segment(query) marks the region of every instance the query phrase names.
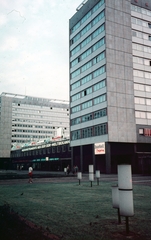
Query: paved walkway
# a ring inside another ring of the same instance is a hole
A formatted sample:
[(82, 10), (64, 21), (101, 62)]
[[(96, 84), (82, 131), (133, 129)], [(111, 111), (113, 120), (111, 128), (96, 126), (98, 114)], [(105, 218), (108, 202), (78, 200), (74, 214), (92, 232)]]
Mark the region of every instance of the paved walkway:
[[(55, 182), (53, 183), (60, 182), (78, 182), (77, 176), (70, 173), (69, 175), (65, 175), (65, 173), (63, 172), (57, 171), (59, 172), (43, 171), (34, 171), (33, 174), (33, 179), (34, 183), (44, 183)], [(0, 170), (0, 185), (7, 185), (14, 184), (27, 183), (28, 181), (28, 171), (23, 170), (19, 171), (15, 170)], [(151, 186), (151, 176), (136, 175), (132, 175), (132, 180), (133, 184), (147, 185)], [(99, 181), (100, 185), (102, 183), (100, 182), (106, 181), (111, 182), (111, 186), (112, 184), (114, 185), (118, 183), (118, 178), (117, 174), (101, 174)], [(81, 183), (84, 182), (89, 181), (89, 174), (87, 173), (83, 173)], [(96, 177), (95, 180), (96, 182)]]

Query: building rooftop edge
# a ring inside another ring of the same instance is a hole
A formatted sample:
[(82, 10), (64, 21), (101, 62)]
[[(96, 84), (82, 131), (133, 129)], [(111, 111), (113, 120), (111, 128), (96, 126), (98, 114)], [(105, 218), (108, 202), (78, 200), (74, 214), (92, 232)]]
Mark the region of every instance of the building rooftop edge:
[(42, 99), (49, 100), (51, 102), (58, 102), (69, 103), (69, 100), (54, 99), (41, 97), (38, 97), (26, 95), (17, 94), (11, 93), (2, 92), (0, 96), (3, 96), (15, 98), (18, 98), (25, 99), (25, 98), (29, 99), (27, 98), (40, 99), (38, 100)]

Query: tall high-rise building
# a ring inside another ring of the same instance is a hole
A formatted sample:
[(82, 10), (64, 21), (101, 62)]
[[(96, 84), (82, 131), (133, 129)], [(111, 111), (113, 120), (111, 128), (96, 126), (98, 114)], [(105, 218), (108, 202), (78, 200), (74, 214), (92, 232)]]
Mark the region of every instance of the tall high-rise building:
[(0, 96), (0, 160), (7, 158), (10, 158), (10, 152), (12, 147), (17, 148), (29, 142), (41, 142), (45, 140), (50, 140), (54, 137), (63, 137), (69, 138), (69, 102), (64, 100), (60, 100), (27, 96), (15, 94), (7, 93), (2, 93)]
[(70, 81), (70, 130), (72, 157), (73, 164), (78, 164), (82, 171), (88, 171), (88, 165), (93, 164), (95, 168), (107, 173), (116, 172), (118, 161), (130, 162), (135, 172), (146, 168), (151, 170), (151, 68), (151, 0), (85, 0), (77, 7), (76, 12), (69, 21)]

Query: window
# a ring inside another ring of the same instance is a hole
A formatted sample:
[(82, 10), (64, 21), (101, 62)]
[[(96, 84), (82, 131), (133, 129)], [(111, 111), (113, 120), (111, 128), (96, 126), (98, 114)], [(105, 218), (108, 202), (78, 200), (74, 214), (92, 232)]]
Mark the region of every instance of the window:
[(75, 66), (79, 61), (79, 59), (77, 58), (71, 62), (71, 67)]
[(80, 131), (81, 130), (75, 130), (77, 131), (73, 131), (71, 135), (72, 135), (72, 140), (76, 140), (81, 138)]
[(83, 110), (92, 106), (92, 100), (91, 100), (89, 101), (88, 101), (82, 104), (82, 110)]
[(93, 128), (91, 127), (83, 129), (82, 130), (82, 138), (85, 138), (93, 136)]
[(105, 58), (105, 52), (103, 52), (97, 56), (93, 59), (93, 64), (95, 64), (99, 62)]
[(80, 93), (78, 93), (74, 95), (71, 97), (71, 100), (72, 102), (77, 100), (80, 99)]
[(102, 117), (107, 115), (107, 109), (105, 108), (106, 109), (102, 109), (100, 110), (95, 112), (94, 115), (94, 119)]
[(146, 86), (146, 92), (151, 92), (151, 86)]
[(86, 45), (91, 41), (91, 36), (87, 37), (81, 44), (81, 48), (82, 48)]
[(72, 40), (72, 44), (75, 43), (79, 38), (80, 40), (80, 33), (78, 33)]
[(81, 85), (82, 85), (90, 81), (91, 79), (92, 81), (92, 74), (90, 74), (85, 77), (81, 79)]
[(71, 29), (72, 33), (77, 30), (80, 26), (80, 22), (79, 22)]
[(105, 72), (105, 66), (102, 66), (102, 67), (93, 72), (94, 79), (96, 77), (97, 77)]
[(135, 97), (135, 103), (138, 104), (145, 104), (145, 99), (143, 98)]
[(79, 75), (80, 73), (80, 69), (78, 69), (71, 74), (71, 79), (72, 79)]
[(66, 152), (66, 145), (62, 145), (62, 152)]
[(90, 30), (91, 26), (91, 23), (90, 23), (85, 27), (83, 28), (81, 32), (81, 36), (83, 36), (86, 32)]
[(96, 91), (104, 87), (105, 87), (105, 80), (102, 81), (94, 85), (93, 89), (95, 90), (93, 91)]
[(81, 118), (79, 117), (71, 120), (71, 125), (75, 125), (80, 123), (81, 122)]
[(144, 91), (145, 86), (141, 84), (134, 84), (134, 88), (135, 90)]
[(81, 60), (85, 59), (85, 58), (91, 54), (92, 50), (90, 47), (88, 50), (84, 52), (81, 56)]
[(106, 94), (102, 95), (94, 99), (94, 105), (96, 105), (105, 101), (106, 99)]
[(92, 24), (93, 26), (99, 22), (104, 16), (104, 12), (103, 10), (100, 14), (93, 19)]
[(87, 62), (86, 64), (81, 67), (81, 72), (84, 72), (85, 71), (92, 66), (92, 61)]
[(102, 38), (102, 39), (97, 42), (97, 43), (93, 45), (92, 49), (94, 50), (92, 51), (95, 51), (102, 46), (105, 42), (105, 38)]
[(97, 136), (98, 136), (102, 135), (107, 134), (107, 124), (105, 123), (106, 124), (101, 124), (94, 127), (94, 135)]
[(80, 81), (75, 82), (73, 85), (72, 83), (71, 89), (73, 90), (79, 87), (80, 85)]
[(146, 118), (146, 113), (144, 112), (136, 111), (135, 113), (135, 117), (138, 118)]
[(71, 56), (72, 56), (77, 53), (80, 49), (80, 45), (76, 46), (71, 52)]
[(71, 109), (72, 110), (72, 114), (73, 113), (80, 111), (80, 105), (76, 106)]
[(81, 20), (81, 24), (83, 24), (91, 15), (91, 11), (89, 11)]
[(92, 93), (92, 87), (91, 87), (89, 88), (88, 88), (83, 91), (82, 92), (82, 97), (83, 97), (91, 93)]
[(151, 106), (151, 99), (146, 99), (146, 104), (150, 106)]
[(82, 118), (82, 122), (84, 122), (92, 120), (92, 113), (90, 114), (84, 115)]
[(103, 23), (103, 25), (98, 28), (98, 29), (93, 32), (92, 37), (93, 39), (99, 35), (99, 34), (105, 30), (105, 25)]

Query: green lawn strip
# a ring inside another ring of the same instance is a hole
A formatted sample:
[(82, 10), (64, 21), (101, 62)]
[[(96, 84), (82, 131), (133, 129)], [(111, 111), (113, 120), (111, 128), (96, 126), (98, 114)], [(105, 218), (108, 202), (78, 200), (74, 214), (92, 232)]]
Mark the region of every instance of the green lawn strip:
[[(117, 210), (112, 208), (112, 196), (111, 187), (112, 183), (108, 182), (103, 182), (98, 187), (96, 183), (91, 187), (89, 182), (85, 182), (80, 185), (77, 183), (46, 183), (44, 184), (40, 183), (4, 186), (0, 186), (0, 205), (8, 203), (13, 210), (23, 216), (27, 219), (46, 229), (47, 228), (50, 232), (59, 236), (67, 240), (87, 240), (91, 239), (95, 240), (122, 239), (126, 239), (125, 232), (125, 218), (122, 218), (122, 225), (118, 224)], [(150, 225), (151, 221), (151, 187), (135, 185), (133, 186), (134, 200), (134, 211), (135, 213), (134, 217), (129, 218), (131, 232), (136, 235), (134, 239), (150, 239), (151, 237)]]

